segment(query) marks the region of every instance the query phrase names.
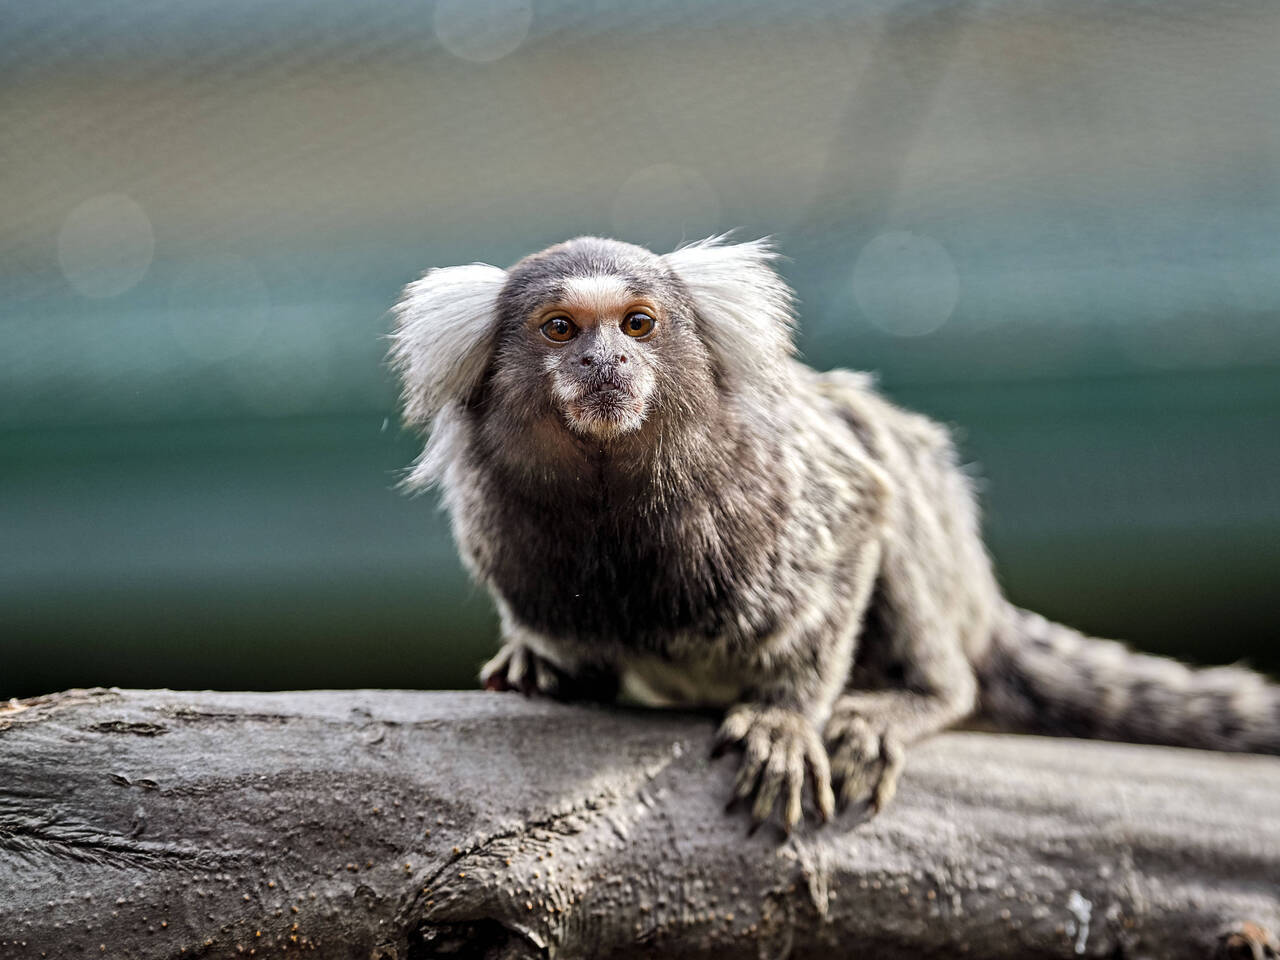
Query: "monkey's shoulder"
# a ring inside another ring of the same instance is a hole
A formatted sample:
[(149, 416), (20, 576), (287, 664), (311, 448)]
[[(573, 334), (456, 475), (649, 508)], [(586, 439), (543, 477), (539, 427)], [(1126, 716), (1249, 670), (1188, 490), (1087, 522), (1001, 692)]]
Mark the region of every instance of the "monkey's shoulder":
[(874, 377), (868, 373), (841, 369), (819, 372), (804, 368), (803, 381), (816, 400), (854, 431), (870, 454), (882, 460), (888, 446), (928, 454), (949, 456), (954, 447), (954, 441), (949, 428), (925, 415), (902, 407), (893, 402), (877, 389)]

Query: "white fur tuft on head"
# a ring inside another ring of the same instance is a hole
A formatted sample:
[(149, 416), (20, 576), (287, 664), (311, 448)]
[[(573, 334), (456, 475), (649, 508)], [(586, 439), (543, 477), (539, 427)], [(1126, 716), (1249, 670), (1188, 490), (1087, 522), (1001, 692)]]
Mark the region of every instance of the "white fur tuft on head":
[(776, 382), (793, 354), (794, 293), (771, 266), (778, 258), (768, 239), (734, 244), (727, 243), (725, 236), (712, 237), (678, 249), (662, 258), (688, 289), (699, 317), (703, 341), (728, 375), (743, 384)]
[(450, 402), (465, 398), (481, 379), (492, 349), (497, 300), (507, 278), (506, 271), (485, 263), (432, 269), (419, 280), (408, 285), (394, 312), (397, 321), (391, 339), (390, 359), (404, 382), (403, 402), (406, 422), (427, 426)]

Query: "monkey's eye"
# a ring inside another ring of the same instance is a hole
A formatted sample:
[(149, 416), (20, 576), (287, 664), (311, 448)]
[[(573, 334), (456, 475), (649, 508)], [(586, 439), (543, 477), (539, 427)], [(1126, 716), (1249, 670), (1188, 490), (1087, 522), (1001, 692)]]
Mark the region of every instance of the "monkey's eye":
[(648, 336), (653, 330), (655, 323), (653, 317), (641, 311), (635, 311), (626, 316), (622, 324), (622, 331), (633, 338), (642, 338)]
[(576, 325), (565, 316), (556, 316), (546, 321), (541, 327), (541, 331), (546, 338), (555, 342), (566, 342), (574, 337), (578, 331)]

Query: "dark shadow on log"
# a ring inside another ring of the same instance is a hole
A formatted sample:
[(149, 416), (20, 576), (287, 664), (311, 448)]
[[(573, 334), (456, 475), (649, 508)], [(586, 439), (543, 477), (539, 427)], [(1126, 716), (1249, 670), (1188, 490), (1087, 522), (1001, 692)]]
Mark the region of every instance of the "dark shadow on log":
[(723, 813), (734, 764), (707, 759), (713, 722), (702, 717), (534, 702), (514, 695), (377, 691), (261, 694), (94, 690), (0, 706), (0, 958), (313, 956), (330, 958), (609, 957), (1148, 957), (1267, 956), (1280, 919), (1280, 759), (961, 732), (942, 736), (913, 750), (895, 805), (870, 823), (853, 816), (785, 838), (765, 830), (750, 838), (744, 816)]

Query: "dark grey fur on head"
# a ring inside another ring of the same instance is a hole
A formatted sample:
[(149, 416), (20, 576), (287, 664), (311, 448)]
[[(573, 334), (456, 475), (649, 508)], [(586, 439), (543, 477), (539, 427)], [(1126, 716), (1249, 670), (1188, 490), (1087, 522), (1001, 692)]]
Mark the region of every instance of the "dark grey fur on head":
[[(481, 265), (436, 269), (408, 287), (398, 307), (391, 357), (403, 380), (406, 419), (430, 435), (409, 484), (439, 484), (464, 561), (493, 594), (501, 616), (504, 645), (481, 673), (489, 688), (727, 709), (719, 743), (744, 749), (737, 791), (760, 822), (781, 802), (783, 826), (798, 823), (807, 770), (819, 814), (830, 816), (837, 798), (882, 806), (891, 798), (907, 744), (979, 711), (1022, 730), (1280, 753), (1280, 694), (1260, 676), (1233, 667), (1201, 672), (1089, 638), (1012, 607), (1000, 594), (980, 536), (975, 496), (944, 429), (883, 399), (863, 374), (817, 373), (794, 359), (792, 293), (774, 270), (769, 244), (704, 241), (662, 256), (629, 244), (586, 236), (550, 248), (505, 269)], [(564, 318), (570, 335), (560, 343), (547, 334), (547, 317)]]

